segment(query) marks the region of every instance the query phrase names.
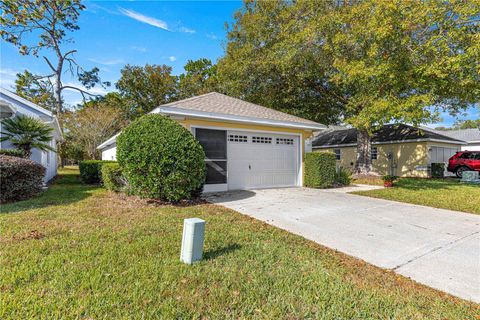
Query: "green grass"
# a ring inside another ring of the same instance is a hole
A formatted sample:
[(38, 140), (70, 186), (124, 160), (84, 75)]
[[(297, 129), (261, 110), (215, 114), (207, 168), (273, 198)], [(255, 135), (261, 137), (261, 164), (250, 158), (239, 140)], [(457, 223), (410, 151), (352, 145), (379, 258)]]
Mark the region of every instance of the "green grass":
[[(104, 189), (79, 184), (76, 170), (67, 169), (49, 190), (35, 199), (2, 206), (0, 220), (0, 319), (61, 318), (101, 319), (118, 318), (199, 318), (222, 319), (226, 318), (297, 319), (309, 318), (330, 319), (469, 319), (480, 312), (479, 306), (420, 285), (392, 272), (388, 272), (219, 206), (205, 204), (187, 207), (153, 205), (141, 200), (108, 193)], [(178, 262), (183, 218), (198, 217), (206, 219), (205, 259), (196, 265), (188, 266)]]
[(480, 186), (476, 185), (468, 185), (460, 183), (458, 179), (425, 179), (403, 178), (394, 183), (394, 188), (389, 188), (374, 190), (352, 192), (355, 194), (409, 203), (434, 207), (471, 213), (480, 214)]

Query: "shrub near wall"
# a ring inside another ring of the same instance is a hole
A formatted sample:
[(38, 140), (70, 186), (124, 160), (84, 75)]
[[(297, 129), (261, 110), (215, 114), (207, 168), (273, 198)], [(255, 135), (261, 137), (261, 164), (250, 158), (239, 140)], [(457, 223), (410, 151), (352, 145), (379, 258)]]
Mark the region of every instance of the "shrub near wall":
[(106, 189), (111, 191), (118, 192), (122, 191), (126, 186), (126, 181), (122, 174), (122, 171), (118, 163), (108, 163), (103, 165), (101, 169), (102, 179), (103, 184)]
[(111, 163), (115, 163), (115, 161), (92, 160), (80, 161), (79, 166), (80, 174), (80, 178), (83, 183), (92, 184), (96, 184), (101, 183), (101, 169), (104, 164)]
[(41, 192), (43, 184), (43, 179), (46, 170), (42, 165), (30, 160), (12, 156), (0, 155), (0, 201), (3, 202), (17, 200), (25, 200)]
[(335, 180), (336, 166), (335, 154), (330, 152), (311, 152), (305, 154), (305, 181), (304, 186), (312, 188), (326, 188), (330, 187), (334, 184)]
[(138, 119), (125, 128), (117, 139), (117, 158), (129, 186), (129, 192), (147, 198), (155, 198), (174, 202), (186, 199), (190, 199), (198, 195), (202, 188), (205, 180), (206, 170), (204, 161), (205, 155), (202, 147), (189, 131), (173, 120), (158, 114), (149, 114)]

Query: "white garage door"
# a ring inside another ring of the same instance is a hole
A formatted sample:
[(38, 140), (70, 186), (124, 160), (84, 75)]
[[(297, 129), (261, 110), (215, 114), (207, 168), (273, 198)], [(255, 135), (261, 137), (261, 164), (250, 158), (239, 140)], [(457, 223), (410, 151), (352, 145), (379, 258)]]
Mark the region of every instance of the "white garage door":
[(272, 134), (236, 131), (227, 131), (227, 164), (228, 190), (262, 188), (296, 186), (298, 183), (300, 150), (299, 137), (295, 136)]

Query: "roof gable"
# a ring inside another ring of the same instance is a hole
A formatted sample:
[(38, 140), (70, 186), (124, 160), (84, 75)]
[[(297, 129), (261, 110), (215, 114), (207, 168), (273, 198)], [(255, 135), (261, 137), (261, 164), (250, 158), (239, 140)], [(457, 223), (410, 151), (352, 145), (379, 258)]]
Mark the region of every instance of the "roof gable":
[(162, 108), (175, 108), (181, 110), (189, 110), (196, 112), (210, 114), (216, 114), (234, 116), (286, 122), (323, 127), (323, 126), (313, 121), (305, 119), (282, 112), (245, 101), (215, 92), (209, 93), (162, 105), (154, 110), (153, 112), (161, 112)]
[(13, 104), (18, 107), (17, 110), (18, 112), (22, 113), (18, 108), (26, 110), (30, 113), (36, 114), (41, 117), (45, 117), (53, 118), (53, 114), (49, 111), (19, 96), (18, 95), (3, 88), (0, 88), (0, 98), (5, 101)]

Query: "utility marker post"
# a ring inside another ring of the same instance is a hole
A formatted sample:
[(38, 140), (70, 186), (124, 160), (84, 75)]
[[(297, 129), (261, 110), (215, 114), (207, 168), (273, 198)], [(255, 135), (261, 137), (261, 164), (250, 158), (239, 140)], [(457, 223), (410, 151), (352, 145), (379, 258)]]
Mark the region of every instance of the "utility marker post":
[(205, 227), (205, 221), (201, 219), (197, 218), (184, 219), (183, 233), (180, 260), (187, 264), (191, 264), (198, 261), (202, 259)]

